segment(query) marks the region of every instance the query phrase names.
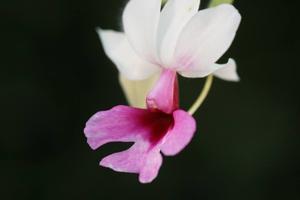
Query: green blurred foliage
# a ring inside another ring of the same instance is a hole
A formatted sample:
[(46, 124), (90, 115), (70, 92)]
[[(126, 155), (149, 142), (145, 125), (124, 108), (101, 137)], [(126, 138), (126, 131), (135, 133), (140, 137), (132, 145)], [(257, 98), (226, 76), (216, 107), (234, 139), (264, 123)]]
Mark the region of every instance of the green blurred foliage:
[(235, 1), (233, 0), (211, 0), (209, 4), (209, 7), (213, 7), (218, 5), (221, 4), (225, 3), (230, 4), (231, 4)]

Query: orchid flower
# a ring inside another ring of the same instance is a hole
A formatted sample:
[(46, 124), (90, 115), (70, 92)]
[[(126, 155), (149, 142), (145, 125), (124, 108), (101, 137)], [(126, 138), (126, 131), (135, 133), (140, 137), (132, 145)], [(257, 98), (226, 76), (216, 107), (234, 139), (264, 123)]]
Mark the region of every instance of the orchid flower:
[[(228, 4), (224, 4), (216, 7), (198, 11), (200, 0), (168, 0), (161, 12), (161, 0), (130, 0), (126, 6), (123, 15), (124, 33), (108, 30), (102, 30), (98, 31), (107, 55), (115, 64), (121, 73), (120, 80), (125, 91), (130, 104), (135, 104), (143, 107), (141, 102), (146, 101), (146, 109), (124, 106), (116, 106), (109, 110), (98, 112), (89, 119), (84, 130), (87, 141), (92, 149), (96, 149), (109, 142), (133, 142), (132, 146), (127, 150), (109, 155), (100, 161), (100, 165), (121, 172), (137, 173), (141, 183), (148, 183), (154, 180), (157, 175), (163, 160), (162, 155), (169, 156), (175, 155), (185, 148), (192, 138), (196, 129), (196, 123), (192, 115), (201, 104), (207, 95), (212, 82), (212, 74), (225, 80), (234, 81), (240, 80), (236, 71), (236, 65), (233, 59), (229, 59), (226, 64), (216, 64), (217, 60), (222, 56), (232, 43), (241, 19), (240, 15), (234, 7)], [(177, 73), (186, 77), (208, 77), (202, 93), (188, 112), (179, 108), (178, 86)], [(130, 80), (138, 81), (148, 80), (136, 88), (136, 82), (130, 82)], [(153, 89), (152, 83), (156, 83)]]
[(234, 59), (229, 59), (226, 64), (216, 64), (216, 62), (227, 50), (230, 46), (234, 38), (241, 19), (239, 12), (231, 4), (222, 4), (218, 6), (198, 11), (200, 4), (200, 0), (169, 0), (161, 11), (161, 0), (130, 0), (125, 7), (123, 14), (123, 23), (124, 33), (111, 30), (98, 30), (105, 52), (125, 78), (132, 80), (142, 80), (147, 78), (154, 74), (166, 69), (173, 70), (185, 77), (195, 78), (196, 77), (205, 77), (211, 74), (228, 81), (238, 81), (239, 77), (236, 71), (236, 65)]
[(167, 156), (171, 156), (180, 152), (191, 140), (196, 128), (195, 119), (186, 112), (179, 109), (178, 100), (178, 84), (176, 72), (169, 70), (165, 70), (160, 77), (159, 82), (149, 94), (147, 100), (147, 109), (134, 108), (127, 106), (117, 106), (107, 111), (101, 111), (97, 113), (89, 119), (84, 130), (85, 135), (91, 148), (96, 149), (105, 144), (111, 142), (134, 142), (134, 144), (127, 150), (109, 155), (101, 160), (100, 165), (121, 172), (138, 173), (140, 183), (150, 183), (157, 175), (163, 159), (161, 153)]

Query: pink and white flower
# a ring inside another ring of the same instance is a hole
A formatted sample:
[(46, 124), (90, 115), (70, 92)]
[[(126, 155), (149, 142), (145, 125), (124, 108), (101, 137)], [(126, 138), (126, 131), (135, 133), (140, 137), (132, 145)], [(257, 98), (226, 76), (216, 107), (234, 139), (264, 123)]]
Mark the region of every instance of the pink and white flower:
[(189, 143), (193, 136), (196, 128), (195, 120), (186, 112), (179, 109), (178, 102), (178, 85), (176, 72), (169, 70), (164, 70), (160, 78), (159, 82), (147, 97), (147, 109), (142, 109), (125, 106), (117, 106), (107, 111), (101, 111), (97, 113), (89, 119), (84, 130), (88, 143), (92, 149), (96, 149), (109, 142), (134, 142), (134, 144), (127, 150), (109, 155), (101, 160), (100, 165), (121, 172), (138, 173), (140, 182), (145, 183), (151, 182), (157, 175), (163, 160), (161, 152), (167, 156), (172, 156), (178, 153)]
[[(147, 96), (146, 100), (147, 108), (143, 109), (126, 106), (118, 106), (106, 111), (100, 111), (90, 118), (86, 124), (84, 131), (88, 143), (92, 149), (96, 149), (109, 142), (133, 142), (132, 146), (127, 150), (109, 155), (100, 161), (100, 165), (121, 172), (135, 173), (139, 174), (139, 180), (143, 183), (148, 183), (154, 180), (157, 175), (163, 160), (162, 155), (169, 156), (175, 155), (185, 148), (192, 138), (196, 129), (196, 123), (192, 116), (179, 108), (177, 72), (186, 77), (203, 77), (212, 74), (225, 80), (239, 81), (235, 61), (230, 58), (226, 64), (216, 64), (217, 60), (223, 55), (230, 46), (240, 23), (241, 17), (237, 10), (232, 5), (224, 4), (216, 7), (198, 11), (200, 0), (169, 0), (161, 11), (161, 0), (129, 0), (123, 14), (123, 21), (124, 33), (110, 30), (102, 30), (98, 31), (107, 55), (115, 64), (122, 75), (131, 80), (144, 80), (160, 72), (160, 77), (156, 84)], [(144, 94), (148, 90), (142, 90)]]
[(225, 53), (232, 43), (241, 20), (239, 12), (230, 4), (223, 4), (219, 6), (198, 11), (201, 0), (169, 0), (161, 11), (161, 0), (130, 0), (126, 6), (122, 16), (124, 32), (118, 32), (110, 30), (99, 30), (98, 32), (102, 41), (106, 54), (114, 63), (123, 76), (131, 80), (143, 80), (164, 69), (168, 69), (176, 71), (184, 77), (204, 77), (212, 73), (216, 76), (225, 80), (234, 81), (238, 81), (239, 77), (236, 71), (236, 65), (234, 59), (229, 59), (226, 64), (216, 64), (219, 58)]

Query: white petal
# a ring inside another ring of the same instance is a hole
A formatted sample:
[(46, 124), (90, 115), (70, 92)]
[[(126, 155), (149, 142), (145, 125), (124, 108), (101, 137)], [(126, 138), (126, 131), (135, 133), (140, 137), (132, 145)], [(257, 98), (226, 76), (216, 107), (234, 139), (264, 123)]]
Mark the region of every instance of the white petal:
[(120, 72), (127, 78), (133, 80), (140, 80), (145, 79), (149, 77), (156, 72), (159, 71), (159, 67), (155, 65), (149, 63), (142, 59), (134, 52), (124, 34), (122, 33), (109, 30), (104, 30), (98, 29), (98, 33), (103, 45), (104, 50), (106, 54), (112, 61), (117, 67)]
[(220, 68), (224, 67), (223, 65), (211, 64), (206, 67), (198, 68), (193, 68), (188, 70), (178, 71), (177, 72), (183, 76), (189, 78), (202, 78), (207, 76), (216, 71), (222, 69)]
[(200, 0), (169, 0), (164, 7), (161, 13), (159, 25), (158, 30), (157, 40), (159, 55), (164, 67), (173, 67), (170, 66), (174, 53), (177, 41), (180, 34), (183, 28), (186, 24), (198, 11), (200, 4)]
[(126, 36), (127, 36), (130, 43), (135, 51), (141, 56), (145, 59), (152, 63), (158, 63), (156, 41), (157, 29), (159, 21), (160, 12), (161, 4), (161, 0), (130, 0), (126, 6), (123, 15), (123, 24)]
[(215, 76), (224, 80), (230, 81), (234, 81), (236, 82), (240, 80), (240, 79), (237, 72), (236, 62), (232, 59), (229, 59), (227, 63), (222, 65), (216, 64), (214, 65), (219, 65), (220, 69), (214, 72), (214, 74)]
[(219, 68), (212, 66), (226, 51), (230, 46), (234, 38), (241, 19), (239, 12), (231, 5), (223, 4), (216, 7), (203, 10), (196, 14), (185, 27), (178, 41), (175, 52), (175, 62), (176, 68), (184, 74), (190, 74), (194, 72), (198, 72), (197, 76), (202, 77), (208, 73)]

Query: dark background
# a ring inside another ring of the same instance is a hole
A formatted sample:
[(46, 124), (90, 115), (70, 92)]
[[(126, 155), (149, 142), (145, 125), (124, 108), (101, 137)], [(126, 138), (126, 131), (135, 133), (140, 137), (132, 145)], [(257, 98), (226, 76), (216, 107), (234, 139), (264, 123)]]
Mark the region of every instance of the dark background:
[[(138, 182), (136, 175), (119, 173), (98, 166), (99, 160), (107, 154), (127, 148), (130, 144), (109, 144), (96, 151), (92, 151), (88, 146), (82, 131), (88, 118), (97, 111), (108, 109), (114, 105), (126, 103), (117, 80), (117, 70), (104, 54), (94, 27), (100, 27), (107, 29), (119, 29), (122, 9), (126, 2), (122, 0), (30, 0), (26, 1), (14, 0), (1, 0), (0, 7), (0, 70), (1, 131), (0, 136), (0, 185), (1, 199), (45, 200), (86, 199), (198, 199), (239, 200), (300, 199), (300, 179), (297, 173), (300, 169), (299, 134), (299, 53), (299, 6), (296, 1), (270, 0), (236, 0), (235, 4), (243, 16), (242, 22), (235, 41), (222, 60), (223, 61), (230, 56), (236, 59), (241, 80), (240, 84), (216, 80), (208, 99), (195, 116), (198, 123), (197, 133), (190, 145), (178, 156), (165, 158), (159, 176), (152, 184), (143, 185)], [(203, 86), (203, 79), (180, 79), (182, 107), (187, 109)], [(207, 1), (203, 1), (202, 7), (207, 6)]]

